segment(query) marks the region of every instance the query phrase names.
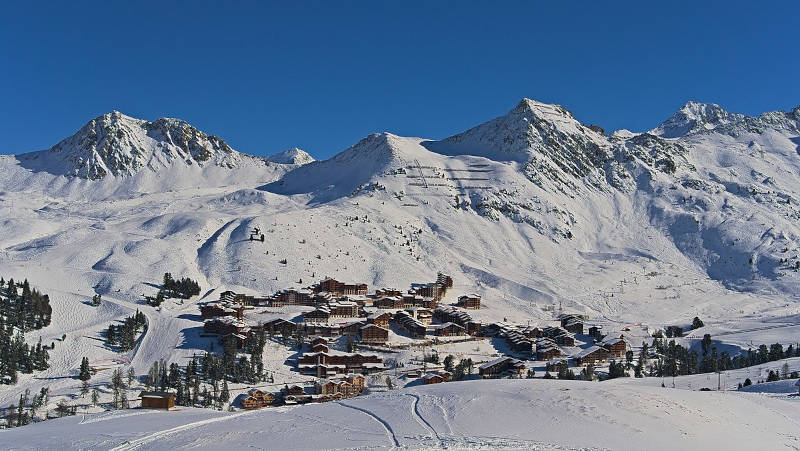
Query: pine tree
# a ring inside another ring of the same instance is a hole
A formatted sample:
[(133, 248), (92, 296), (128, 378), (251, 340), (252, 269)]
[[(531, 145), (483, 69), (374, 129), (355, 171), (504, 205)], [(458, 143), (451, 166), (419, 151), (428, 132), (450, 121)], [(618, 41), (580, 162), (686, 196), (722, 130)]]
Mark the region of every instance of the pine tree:
[(88, 381), (83, 381), (82, 384), (80, 394), (80, 395), (83, 399), (89, 392), (89, 386)]
[(129, 387), (131, 387), (136, 379), (136, 376), (135, 371), (133, 367), (129, 367), (127, 373), (127, 383)]
[(87, 357), (83, 357), (81, 363), (79, 373), (79, 379), (84, 382), (89, 381), (91, 377), (89, 361)]
[(91, 392), (91, 401), (94, 406), (98, 405), (99, 399), (99, 392), (97, 388), (93, 388)]
[(230, 403), (231, 398), (231, 394), (229, 390), (228, 389), (228, 381), (223, 381), (222, 384), (222, 390), (219, 395), (219, 402), (223, 405), (228, 404), (229, 401)]

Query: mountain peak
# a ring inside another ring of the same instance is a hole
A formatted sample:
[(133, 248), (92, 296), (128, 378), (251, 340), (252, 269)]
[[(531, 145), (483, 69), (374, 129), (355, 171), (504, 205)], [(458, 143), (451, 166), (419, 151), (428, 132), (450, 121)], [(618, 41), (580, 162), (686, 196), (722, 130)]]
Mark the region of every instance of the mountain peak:
[(718, 105), (713, 103), (704, 103), (693, 101), (688, 101), (675, 113), (669, 118), (649, 133), (664, 138), (674, 138), (713, 129), (721, 125), (725, 125), (742, 120), (746, 117), (741, 114), (728, 112)]
[(294, 147), (284, 151), (270, 155), (266, 159), (272, 162), (282, 164), (304, 165), (316, 161), (311, 155), (299, 148)]
[(228, 167), (234, 166), (239, 154), (219, 137), (206, 134), (181, 119), (161, 118), (152, 122), (127, 116), (115, 109), (88, 122), (75, 134), (61, 141), (46, 151), (50, 170), (57, 173), (91, 179), (99, 179), (108, 175), (119, 176), (132, 175), (145, 167), (153, 169), (167, 166), (176, 161), (181, 161), (189, 165), (196, 164), (201, 166), (210, 161), (217, 165)]

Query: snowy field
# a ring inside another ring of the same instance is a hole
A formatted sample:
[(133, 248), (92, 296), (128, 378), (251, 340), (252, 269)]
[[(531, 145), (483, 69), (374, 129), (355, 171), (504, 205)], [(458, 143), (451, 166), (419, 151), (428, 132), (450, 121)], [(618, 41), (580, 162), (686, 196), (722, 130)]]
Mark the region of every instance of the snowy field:
[(333, 403), (230, 413), (188, 408), (170, 412), (139, 410), (83, 415), (38, 424), (34, 435), (29, 427), (1, 432), (6, 449), (47, 449), (57, 436), (61, 447), (76, 449), (245, 449), (385, 449), (390, 448), (433, 449), (609, 449), (796, 449), (800, 443), (797, 414), (800, 398), (774, 398), (757, 394), (697, 392), (639, 386), (565, 381), (497, 380), (452, 383), (392, 391)]

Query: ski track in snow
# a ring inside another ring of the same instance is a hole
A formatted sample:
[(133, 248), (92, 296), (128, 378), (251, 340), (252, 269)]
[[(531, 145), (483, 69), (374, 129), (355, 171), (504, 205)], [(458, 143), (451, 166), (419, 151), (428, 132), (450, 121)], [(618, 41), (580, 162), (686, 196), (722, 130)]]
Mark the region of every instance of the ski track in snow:
[(245, 411), (243, 412), (235, 413), (185, 424), (175, 427), (151, 433), (143, 437), (128, 441), (115, 447), (110, 449), (110, 451), (117, 451), (134, 450), (154, 442), (163, 437), (172, 433), (183, 432), (187, 430), (210, 424), (223, 421), (227, 421), (231, 419), (255, 413), (257, 411)]
[(396, 448), (401, 446), (399, 441), (390, 424), (379, 416), (371, 411), (367, 409), (355, 406), (339, 401), (337, 401), (337, 404), (355, 410), (359, 411), (370, 417), (382, 425), (386, 432), (388, 439), (393, 442), (393, 443)]
[(419, 404), (420, 398), (418, 394), (412, 393), (407, 393), (406, 395), (413, 398), (412, 410), (415, 418), (417, 421), (419, 423), (430, 431), (432, 437), (435, 437), (438, 441), (440, 447), (442, 444), (442, 440), (435, 428), (427, 421), (421, 413), (419, 409)]

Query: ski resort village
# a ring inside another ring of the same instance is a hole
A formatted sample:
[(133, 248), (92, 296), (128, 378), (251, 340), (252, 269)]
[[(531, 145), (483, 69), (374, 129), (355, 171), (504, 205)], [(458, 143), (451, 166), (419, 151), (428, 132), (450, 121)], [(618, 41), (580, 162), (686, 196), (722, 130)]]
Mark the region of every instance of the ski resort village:
[(797, 449), (800, 439), (800, 300), (800, 108), (751, 116), (728, 112), (718, 105), (690, 102), (649, 132), (614, 131), (580, 123), (566, 107), (523, 98), (506, 114), (441, 141), (376, 133), (321, 162), (297, 148), (263, 158), (248, 155), (179, 119), (140, 120), (113, 110), (46, 150), (0, 157), (0, 449), (165, 449), (183, 448), (354, 449), (390, 448), (637, 449), (670, 448)]

